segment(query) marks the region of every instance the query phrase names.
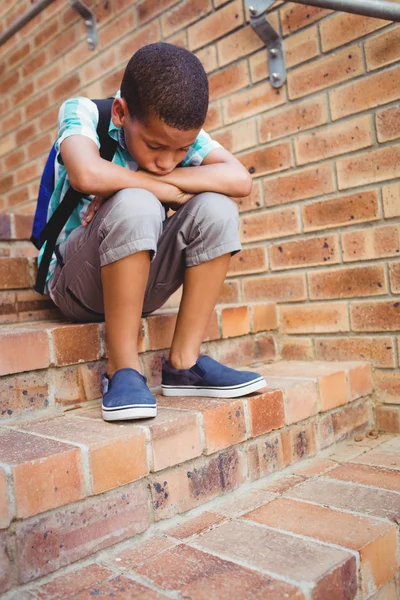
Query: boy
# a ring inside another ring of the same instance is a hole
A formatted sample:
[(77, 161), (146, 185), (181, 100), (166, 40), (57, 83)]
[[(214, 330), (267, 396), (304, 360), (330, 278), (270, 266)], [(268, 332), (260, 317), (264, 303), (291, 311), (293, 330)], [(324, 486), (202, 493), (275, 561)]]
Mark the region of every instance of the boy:
[[(54, 302), (68, 318), (77, 321), (105, 320), (108, 356), (107, 374), (103, 378), (102, 415), (108, 421), (154, 417), (157, 412), (156, 401), (141, 373), (137, 345), (141, 317), (158, 309), (183, 282), (183, 294), (169, 357), (162, 365), (162, 390), (165, 395), (195, 395), (221, 397), (236, 397), (259, 389), (266, 384), (260, 374), (229, 369), (207, 356), (199, 356), (200, 348), (211, 313), (218, 298), (228, 267), (230, 256), (241, 249), (238, 233), (238, 213), (235, 203), (226, 196), (239, 197), (249, 195), (251, 188), (250, 176), (240, 162), (202, 131), (208, 107), (208, 81), (200, 61), (190, 51), (165, 43), (157, 43), (141, 48), (130, 60), (125, 71), (120, 91), (112, 105), (109, 135), (119, 142), (112, 163), (100, 158), (97, 131), (98, 109), (87, 97), (69, 100), (60, 108), (56, 183), (49, 209), (50, 217), (70, 185), (82, 194), (82, 201), (62, 231), (49, 271), (47, 289)], [(164, 205), (171, 207), (176, 213), (167, 219)]]

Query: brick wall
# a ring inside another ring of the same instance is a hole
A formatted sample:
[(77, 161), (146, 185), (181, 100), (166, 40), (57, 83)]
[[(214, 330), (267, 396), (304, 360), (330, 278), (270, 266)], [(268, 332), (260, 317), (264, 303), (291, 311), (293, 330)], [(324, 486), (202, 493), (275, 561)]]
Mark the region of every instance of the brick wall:
[[(79, 94), (101, 98), (116, 92), (126, 61), (139, 46), (161, 39), (184, 46), (197, 53), (209, 74), (211, 102), (206, 128), (247, 166), (254, 178), (253, 194), (240, 202), (242, 238), (246, 249), (232, 264), (231, 300), (252, 301), (269, 299), (279, 303), (281, 354), (286, 358), (371, 359), (376, 368), (375, 378), (383, 400), (390, 404), (400, 403), (400, 260), (400, 105), (400, 26), (386, 21), (277, 1), (269, 12), (270, 22), (281, 29), (284, 40), (288, 78), (284, 87), (275, 91), (269, 83), (265, 48), (249, 26), (243, 0), (140, 0), (112, 0), (92, 1), (98, 22), (99, 45), (93, 53), (87, 48), (85, 26), (64, 0), (57, 0), (0, 49), (0, 211), (32, 212), (43, 162), (54, 137), (58, 106), (65, 98)], [(3, 0), (0, 10), (0, 28), (4, 28), (31, 5), (30, 0)]]

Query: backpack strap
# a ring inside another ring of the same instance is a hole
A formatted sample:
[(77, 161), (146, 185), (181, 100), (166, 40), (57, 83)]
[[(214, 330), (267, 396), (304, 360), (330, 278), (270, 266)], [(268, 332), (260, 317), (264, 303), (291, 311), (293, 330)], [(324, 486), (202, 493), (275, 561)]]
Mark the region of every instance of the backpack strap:
[[(44, 294), (45, 285), (50, 264), (57, 240), (62, 230), (75, 209), (78, 205), (82, 195), (71, 187), (69, 187), (62, 201), (57, 207), (41, 233), (40, 238), (41, 246), (46, 242), (45, 249), (40, 263), (34, 288), (39, 294)], [(111, 108), (114, 98), (109, 98), (102, 100), (92, 100), (98, 108), (99, 116), (97, 131), (100, 142), (100, 155), (104, 160), (112, 161), (118, 143), (108, 135), (108, 131), (111, 117)]]

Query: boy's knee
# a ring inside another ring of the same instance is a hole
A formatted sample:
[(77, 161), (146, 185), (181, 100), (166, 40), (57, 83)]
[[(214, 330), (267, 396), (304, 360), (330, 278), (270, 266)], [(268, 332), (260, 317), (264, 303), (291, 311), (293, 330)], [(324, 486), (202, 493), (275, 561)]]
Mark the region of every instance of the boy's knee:
[(231, 222), (239, 227), (239, 220), (238, 209), (236, 203), (228, 197), (218, 193), (210, 192), (207, 192), (196, 195), (190, 202), (191, 213), (194, 209), (196, 213), (196, 220), (198, 223), (209, 224), (216, 224), (222, 222)]
[(146, 190), (138, 188), (128, 188), (119, 191), (115, 194), (106, 202), (108, 210), (106, 218), (113, 221), (123, 219), (128, 220), (145, 215), (159, 217), (163, 220), (163, 208), (161, 204), (154, 194)]

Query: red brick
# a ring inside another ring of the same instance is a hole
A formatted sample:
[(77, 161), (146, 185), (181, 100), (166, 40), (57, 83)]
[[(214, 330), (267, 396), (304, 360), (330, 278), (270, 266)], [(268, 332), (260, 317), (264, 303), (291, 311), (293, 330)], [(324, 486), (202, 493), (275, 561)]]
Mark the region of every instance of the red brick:
[(349, 598), (354, 597), (357, 591), (357, 569), (355, 557), (341, 549), (324, 546), (307, 539), (293, 536), (274, 529), (260, 527), (245, 521), (228, 522), (211, 531), (204, 534), (196, 540), (196, 546), (213, 553), (222, 553), (225, 558), (242, 561), (254, 568), (265, 570), (271, 575), (275, 574), (279, 577), (285, 576), (293, 582), (301, 582), (312, 588), (312, 598), (327, 598), (330, 592), (336, 598)]
[(373, 265), (366, 267), (342, 268), (333, 270), (313, 271), (308, 273), (309, 293), (310, 299), (349, 298), (360, 296), (368, 296), (385, 295), (387, 292), (385, 278), (385, 271), (383, 265)]
[(14, 130), (21, 124), (22, 120), (22, 110), (18, 110), (9, 115), (8, 114), (7, 120), (2, 125), (2, 130), (4, 134)]
[(7, 155), (4, 160), (4, 164), (7, 170), (12, 170), (20, 165), (23, 161), (25, 157), (25, 150), (24, 148), (20, 148), (9, 154)]
[(400, 146), (393, 146), (388, 148), (383, 148), (347, 158), (341, 159), (337, 161), (337, 166), (338, 180), (340, 189), (344, 189), (390, 179), (395, 179), (400, 177)]
[(249, 445), (247, 449), (249, 476), (250, 480), (253, 481), (260, 479), (270, 474), (281, 470), (286, 466), (284, 462), (281, 434), (274, 432), (257, 440), (257, 441)]
[(85, 496), (85, 489), (82, 470), (83, 470), (81, 452), (78, 448), (56, 441), (17, 431), (4, 430), (0, 433), (3, 450), (1, 460), (12, 468), (13, 488), (16, 517), (23, 519), (78, 500)]
[(399, 439), (397, 435), (385, 443), (378, 446), (359, 456), (354, 459), (354, 462), (362, 464), (388, 468), (389, 469), (400, 469)]
[[(37, 84), (39, 88), (43, 88), (49, 85), (62, 77), (64, 66), (63, 60), (59, 58), (59, 60), (52, 64), (46, 69), (41, 69), (37, 76)], [(55, 118), (53, 122), (55, 127), (57, 122), (57, 118)], [(58, 111), (59, 106), (56, 110)]]
[(364, 36), (374, 31), (387, 25), (390, 22), (379, 19), (348, 13), (342, 13), (333, 15), (328, 19), (321, 22), (320, 27), (322, 50), (326, 52)]
[(168, 36), (178, 30), (188, 26), (191, 23), (200, 19), (211, 11), (211, 0), (186, 0), (174, 9), (170, 9), (166, 14), (161, 17), (162, 28), (164, 36)]
[(311, 477), (318, 475), (324, 474), (328, 471), (337, 466), (336, 461), (316, 458), (310, 460), (303, 463), (301, 463), (293, 468), (294, 473), (301, 476), (306, 478)]
[(53, 37), (58, 33), (60, 24), (59, 19), (55, 18), (50, 20), (40, 28), (40, 31), (35, 35), (34, 40), (34, 44), (36, 48), (40, 47), (42, 45)]
[(51, 147), (53, 142), (51, 134), (46, 134), (32, 143), (28, 147), (28, 160), (31, 160), (44, 153), (48, 153)]
[(176, 544), (176, 540), (171, 539), (163, 535), (158, 535), (156, 534), (146, 540), (134, 541), (124, 550), (113, 553), (112, 559), (108, 561), (114, 567), (116, 562), (121, 567), (126, 567), (132, 569), (149, 559)]
[(244, 299), (248, 301), (273, 300), (280, 302), (300, 301), (306, 299), (306, 287), (304, 274), (291, 274), (289, 275), (281, 275), (253, 278), (248, 278), (243, 281)]
[(400, 293), (400, 267), (399, 263), (391, 263), (389, 266), (390, 285), (392, 293)]
[(241, 239), (245, 242), (260, 240), (266, 240), (295, 234), (300, 232), (300, 223), (298, 207), (289, 207), (275, 210), (270, 210), (263, 212), (258, 212), (255, 214), (243, 217), (241, 221)]
[(262, 272), (267, 269), (266, 249), (262, 246), (257, 246), (243, 249), (240, 253), (231, 258), (228, 273), (229, 276), (239, 275), (253, 273)]
[(338, 240), (335, 235), (304, 239), (293, 241), (283, 242), (278, 245), (271, 245), (270, 250), (270, 262), (272, 270), (281, 270), (289, 268), (296, 268), (306, 266), (319, 265), (328, 262), (332, 264), (339, 262), (339, 253)]
[(30, 50), (30, 43), (28, 42), (23, 45), (13, 52), (8, 56), (8, 64), (9, 68), (12, 67), (16, 68), (15, 67), (16, 64), (22, 60), (29, 54)]
[[(263, 143), (293, 134), (297, 132), (325, 124), (327, 121), (327, 113), (326, 100), (322, 95), (314, 99), (302, 101), (292, 105), (286, 106), (280, 109), (270, 111), (265, 115), (261, 116), (258, 123), (259, 137), (261, 143)], [(263, 59), (265, 60), (265, 52), (263, 52)]]
[(250, 330), (249, 311), (247, 306), (243, 306), (239, 307), (232, 307), (221, 309), (222, 329), (223, 337), (225, 338), (238, 336), (247, 334)]
[(55, 365), (59, 366), (100, 359), (100, 347), (99, 328), (97, 323), (92, 324), (72, 325), (55, 328), (52, 333), (55, 355)]
[(353, 194), (316, 202), (302, 206), (302, 214), (305, 231), (310, 231), (341, 226), (350, 225), (357, 223), (377, 220), (380, 216), (378, 194), (376, 190), (369, 190)]
[(5, 94), (3, 93), (7, 93), (14, 87), (19, 83), (20, 77), (20, 72), (16, 70), (0, 83), (0, 93)]
[(15, 140), (17, 145), (24, 143), (36, 134), (36, 127), (35, 123), (30, 123), (23, 128), (18, 130), (15, 135)]
[[(88, 482), (91, 494), (98, 494), (111, 489), (131, 482), (146, 476), (149, 471), (147, 462), (145, 433), (142, 429), (130, 426), (122, 425), (117, 428), (110, 428), (109, 424), (103, 422), (100, 414), (98, 419), (91, 419), (63, 417), (24, 426), (26, 431), (55, 439), (81, 447), (86, 447), (89, 459), (90, 477), (90, 483)], [(84, 412), (75, 414), (85, 416)]]
[(319, 433), (319, 447), (323, 448), (362, 431), (369, 425), (369, 415), (368, 404), (361, 400), (358, 404), (354, 403), (341, 407), (333, 413), (323, 416), (320, 420), (318, 425)]
[(222, 71), (220, 70), (209, 77), (209, 89), (210, 101), (212, 101), (230, 94), (249, 85), (248, 70), (245, 60)]
[(0, 532), (0, 593), (5, 592), (11, 587), (12, 583), (12, 568), (8, 550), (7, 547), (7, 532)]
[(124, 73), (124, 69), (119, 69), (114, 71), (109, 75), (104, 78), (101, 82), (101, 88), (103, 95), (115, 95), (116, 91), (120, 87), (122, 79)]
[[(360, 557), (363, 591), (368, 595), (392, 578), (397, 569), (396, 548), (396, 533), (394, 527), (382, 522), (354, 515), (307, 503), (300, 502), (284, 498), (280, 498), (245, 515), (246, 519), (274, 528), (317, 539), (323, 542), (341, 546), (358, 552)], [(380, 560), (383, 556), (387, 557), (385, 561)], [(326, 476), (332, 476), (330, 471)]]
[(17, 557), (19, 572), (19, 582), (23, 583), (35, 579), (119, 542), (132, 537), (146, 530), (150, 524), (147, 488), (145, 482), (135, 482), (124, 487), (123, 493), (119, 490), (112, 491), (95, 498), (90, 498), (80, 503), (78, 511), (75, 507), (58, 510), (29, 522), (17, 524), (16, 531)]
[[(141, 575), (164, 590), (171, 591), (179, 590), (182, 595), (189, 598), (199, 598), (204, 595), (205, 590), (213, 589), (218, 590), (218, 600), (228, 600), (236, 595), (241, 598), (251, 596), (255, 600), (272, 600), (278, 597), (284, 597), (290, 600), (304, 600), (304, 596), (299, 588), (253, 570), (241, 566), (232, 561), (228, 561), (217, 556), (186, 545), (178, 545), (147, 561), (135, 570)], [(201, 541), (202, 536), (195, 541)]]
[[(217, 43), (217, 48), (219, 65), (223, 66), (232, 62), (257, 50), (263, 46), (263, 43), (259, 37), (249, 24), (234, 33), (225, 37)], [(275, 12), (274, 17), (277, 16)]]
[(319, 409), (319, 397), (316, 380), (304, 380), (292, 379), (287, 377), (273, 376), (266, 374), (268, 386), (282, 390), (284, 400), (285, 424), (293, 424), (304, 420), (317, 414)]
[[(196, 53), (197, 58), (200, 60), (206, 72), (209, 73), (217, 69), (218, 67), (216, 46), (207, 46), (201, 50)], [(171, 42), (172, 38), (168, 41)], [(185, 48), (187, 45), (185, 42)], [(181, 35), (180, 33), (176, 35)], [(186, 43), (186, 36), (185, 41)]]
[(35, 54), (33, 58), (22, 65), (22, 73), (24, 77), (28, 77), (39, 70), (45, 65), (46, 61), (46, 54), (44, 50), (41, 53)]
[(280, 307), (280, 328), (281, 332), (290, 333), (328, 333), (333, 332), (348, 331), (349, 327), (347, 312), (347, 306), (342, 303), (333, 303), (331, 304), (314, 304), (307, 306), (284, 306)]
[(57, 38), (46, 47), (46, 52), (48, 61), (53, 61), (57, 57), (63, 55), (70, 49), (73, 47), (76, 40), (77, 28), (69, 28), (59, 35), (58, 34)]
[(255, 332), (271, 330), (278, 328), (277, 315), (277, 310), (275, 304), (251, 304), (252, 320), (252, 331)]
[(249, 413), (251, 432), (252, 437), (256, 437), (276, 429), (283, 427), (285, 421), (283, 396), (281, 390), (273, 390), (264, 392), (253, 397), (249, 397), (247, 402)]
[[(184, 30), (177, 33), (166, 40), (167, 42), (183, 48), (188, 48), (187, 37), (187, 32), (188, 31)], [(203, 49), (206, 53), (208, 49)], [(211, 56), (210, 58), (210, 63), (211, 61)]]
[(350, 308), (350, 312), (352, 327), (352, 331), (397, 331), (400, 327), (400, 302), (384, 301), (369, 302), (354, 302)]
[(318, 36), (317, 27), (312, 27), (293, 35), (293, 34), (286, 38), (284, 44), (284, 48), (286, 68), (289, 68), (318, 56), (319, 54)]
[(11, 239), (11, 216), (8, 214), (0, 214), (0, 240), (7, 240)]
[(385, 368), (395, 368), (394, 343), (393, 338), (387, 337), (363, 337), (346, 337), (324, 338), (316, 339), (315, 344), (316, 358), (320, 360), (333, 361), (362, 360), (366, 360), (371, 361), (374, 366)]
[(172, 537), (184, 540), (193, 536), (200, 534), (225, 520), (225, 516), (207, 511), (189, 520), (167, 530), (167, 534)]
[(147, 317), (147, 322), (149, 345), (149, 349), (154, 350), (165, 348), (170, 348), (176, 324), (177, 313), (162, 313), (160, 314)]
[(384, 490), (378, 490), (355, 484), (349, 482), (343, 482), (326, 478), (317, 478), (315, 479), (310, 479), (290, 490), (286, 495), (298, 499), (312, 502), (330, 507), (358, 513), (367, 513), (369, 517), (380, 517), (394, 521), (398, 516), (398, 494)]
[[(347, 481), (399, 492), (400, 490), (400, 480), (399, 471), (361, 464), (347, 463), (325, 474), (326, 477)], [(397, 568), (397, 562), (392, 566), (396, 572)]]
[(400, 56), (399, 50), (400, 44), (400, 31), (396, 28), (384, 32), (372, 38), (366, 40), (365, 45), (365, 52), (368, 70), (372, 70), (390, 64), (399, 60)]
[(243, 404), (241, 400), (220, 400), (204, 398), (196, 398), (184, 397), (179, 399), (165, 398), (159, 398), (158, 402), (159, 406), (177, 409), (185, 411), (190, 410), (195, 411), (202, 414), (202, 418), (205, 441), (205, 449), (204, 453), (207, 455), (244, 441), (247, 437)]
[(289, 430), (282, 432), (283, 458), (286, 466), (315, 454), (316, 450), (316, 437), (315, 426), (312, 422), (308, 424), (292, 426)]
[(218, 496), (238, 488), (245, 481), (244, 464), (244, 459), (235, 447), (206, 458), (202, 457), (169, 470), (165, 470), (157, 477), (151, 477), (151, 488), (155, 520), (165, 519), (205, 503)]
[(382, 143), (388, 141), (399, 138), (400, 136), (400, 108), (396, 106), (376, 113), (376, 125), (378, 141)]
[(379, 402), (391, 404), (400, 404), (400, 376), (399, 372), (394, 371), (376, 371), (374, 374), (374, 384)]
[(237, 93), (233, 97), (223, 100), (223, 107), (224, 123), (229, 124), (246, 118), (268, 110), (274, 107), (284, 104), (286, 100), (286, 93), (284, 88), (278, 89), (272, 88), (269, 83), (264, 83), (241, 92)]
[(330, 87), (353, 78), (363, 73), (363, 67), (361, 49), (357, 46), (353, 46), (337, 53), (331, 56), (326, 56), (292, 71), (288, 75), (288, 85), (289, 97), (293, 99), (304, 96), (325, 88)]
[(333, 192), (335, 189), (332, 169), (331, 165), (321, 165), (321, 166), (297, 171), (293, 173), (270, 177), (264, 180), (264, 188), (265, 202), (266, 206), (276, 206), (303, 199), (307, 199)]
[(240, 297), (239, 282), (237, 281), (225, 281), (222, 288), (220, 295), (218, 299), (218, 304), (225, 304), (236, 303), (240, 301)]
[(238, 0), (235, 0), (223, 8), (216, 11), (188, 28), (188, 38), (190, 50), (195, 50), (211, 42), (220, 37), (224, 36), (228, 33), (242, 24), (244, 19), (242, 3)]
[(297, 4), (287, 3), (281, 10), (281, 19), (283, 36), (293, 32), (314, 22), (331, 13), (331, 11), (317, 7), (307, 6), (302, 6)]
[(310, 134), (302, 135), (295, 140), (295, 148), (297, 164), (302, 165), (321, 160), (367, 147), (372, 145), (372, 140), (370, 120), (369, 116), (364, 116), (340, 124), (326, 126), (323, 130), (319, 130)]
[(99, 584), (103, 581), (111, 576), (113, 572), (95, 563), (75, 570), (71, 573), (66, 574), (56, 577), (51, 581), (42, 585), (34, 591), (40, 600), (62, 600), (67, 594), (75, 596), (82, 590), (95, 584)]
[(49, 343), (46, 331), (37, 330), (31, 331), (27, 330), (17, 331), (11, 329), (2, 333), (0, 340), (0, 374), (3, 375), (25, 371), (47, 368), (50, 364), (49, 349)]
[(367, 260), (391, 256), (397, 256), (400, 251), (400, 228), (397, 226), (376, 226), (372, 228), (347, 232), (342, 234), (343, 261), (348, 262), (358, 260)]
[(266, 483), (264, 483), (261, 489), (272, 493), (281, 494), (304, 480), (305, 478), (297, 475), (289, 474), (287, 475), (281, 475)]
[(159, 41), (160, 35), (159, 25), (158, 21), (153, 21), (147, 26), (140, 29), (137, 33), (129, 35), (128, 38), (124, 39), (119, 48), (118, 59), (118, 63), (123, 63), (129, 60), (136, 50), (145, 45)]
[(14, 176), (12, 175), (6, 175), (8, 176), (1, 177), (0, 180), (0, 193), (2, 193), (6, 192), (12, 188), (14, 184)]
[(230, 517), (235, 517), (239, 516), (243, 513), (255, 508), (272, 500), (275, 498), (275, 494), (252, 488), (250, 490), (233, 494), (231, 498), (228, 497), (226, 500), (219, 501), (216, 507), (219, 513), (221, 513)]
[[(122, 39), (125, 35), (134, 30), (135, 26), (135, 14), (133, 10), (129, 10), (124, 13), (123, 18), (120, 18), (113, 20), (98, 31), (99, 42), (103, 48), (114, 42)], [(142, 2), (140, 6), (137, 5), (138, 13), (143, 16), (145, 12), (149, 17), (153, 10), (156, 11), (162, 2), (154, 2), (150, 4), (146, 2)], [(75, 57), (76, 50), (73, 50), (70, 54), (65, 57), (67, 65), (71, 64), (71, 67), (74, 66), (75, 60), (79, 60), (78, 56)]]
[(47, 92), (36, 98), (25, 106), (25, 114), (27, 119), (29, 120), (36, 116), (48, 108), (50, 103), (49, 96)]
[(7, 477), (6, 472), (2, 469), (0, 469), (0, 529), (4, 529), (8, 527), (11, 521), (11, 514), (9, 504), (9, 498), (7, 486)]
[(398, 100), (398, 92), (400, 85), (400, 69), (393, 68), (379, 73), (363, 77), (354, 82), (333, 90), (329, 91), (329, 98), (333, 120), (345, 117), (345, 116), (373, 108), (394, 101)]
[(273, 146), (261, 148), (241, 155), (238, 158), (246, 168), (250, 174), (257, 176), (264, 174), (268, 174), (289, 168), (292, 164), (292, 161), (289, 142), (282, 142)]
[[(86, 83), (94, 80), (98, 78), (98, 73), (101, 72), (103, 76), (116, 66), (116, 53), (113, 47), (109, 51), (91, 60), (83, 67), (81, 79)], [(71, 80), (71, 87), (74, 85), (79, 86), (79, 78), (72, 79), (75, 76), (72, 76), (57, 88), (58, 92), (54, 91), (54, 95), (62, 91), (66, 86), (67, 81)]]
[(20, 414), (45, 408), (49, 405), (50, 394), (46, 371), (22, 373), (13, 376), (3, 377), (0, 389), (0, 403), (1, 407), (0, 414), (1, 419), (9, 417), (13, 418)]
[(206, 120), (204, 126), (207, 131), (211, 131), (217, 128), (222, 126), (221, 110), (219, 102), (209, 105)]
[(284, 360), (312, 360), (314, 357), (313, 345), (312, 340), (300, 338), (295, 338), (291, 336), (282, 341), (280, 350), (281, 358)]

